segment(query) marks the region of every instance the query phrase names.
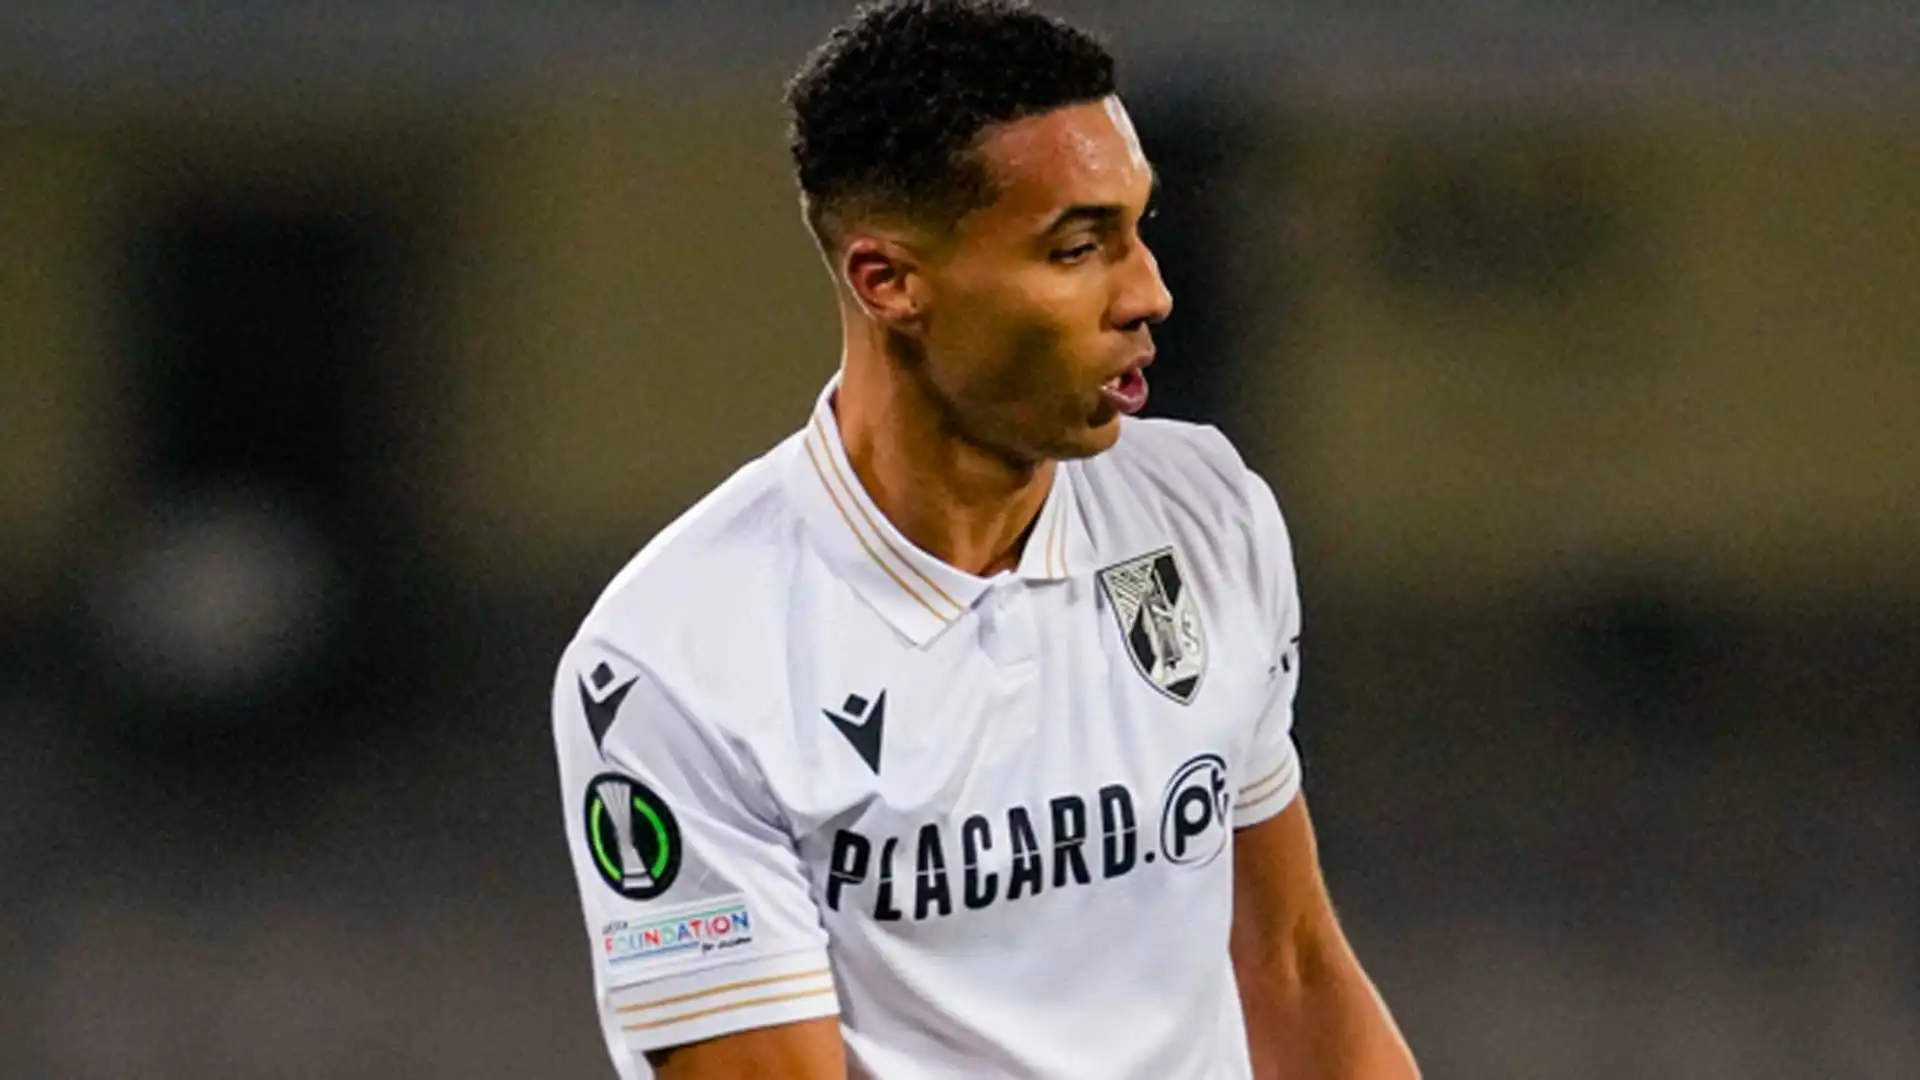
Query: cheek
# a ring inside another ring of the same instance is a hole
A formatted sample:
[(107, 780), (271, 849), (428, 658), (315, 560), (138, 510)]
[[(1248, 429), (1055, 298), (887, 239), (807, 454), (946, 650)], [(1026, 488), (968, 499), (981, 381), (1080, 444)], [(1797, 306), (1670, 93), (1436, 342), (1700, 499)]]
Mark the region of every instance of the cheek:
[(943, 320), (936, 320), (929, 343), (939, 381), (964, 397), (983, 401), (1006, 402), (1022, 399), (1060, 381), (1070, 335), (1055, 302), (1025, 291), (973, 298), (971, 303), (951, 309)]
[(1064, 399), (1083, 381), (1085, 343), (1072, 324), (1059, 321), (1057, 310), (1027, 311), (1021, 319), (1007, 322), (995, 363), (995, 389), (1000, 400), (1052, 412), (1048, 402)]
[(950, 401), (1023, 418), (1018, 424), (1053, 423), (1061, 415), (1076, 415), (1085, 408), (1087, 374), (1103, 367), (1106, 360), (1100, 345), (1104, 311), (1104, 284), (1095, 268), (1065, 273), (1051, 266), (1025, 266), (1011, 271), (1003, 266), (977, 276), (972, 289), (956, 290), (929, 328), (930, 374)]

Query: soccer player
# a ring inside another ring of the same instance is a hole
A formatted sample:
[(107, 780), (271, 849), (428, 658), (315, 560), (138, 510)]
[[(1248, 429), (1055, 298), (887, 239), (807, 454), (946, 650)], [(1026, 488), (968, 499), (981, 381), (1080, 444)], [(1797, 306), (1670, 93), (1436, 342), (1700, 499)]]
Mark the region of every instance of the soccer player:
[(603, 1033), (623, 1074), (684, 1078), (1054, 1078), (1188, 1080), (1414, 1077), (1412, 1056), (1338, 926), (1323, 885), (1291, 735), (1301, 619), (1288, 536), (1274, 496), (1214, 428), (1143, 419), (1154, 326), (1172, 305), (1142, 232), (1155, 182), (1101, 46), (1082, 32), (1011, 2), (919, 0), (863, 9), (813, 53), (789, 86), (793, 155), (806, 216), (835, 282), (844, 334), (843, 362), (800, 430), (724, 483), (653, 540), (608, 586), (562, 657), (552, 703), (567, 829), (584, 906)]

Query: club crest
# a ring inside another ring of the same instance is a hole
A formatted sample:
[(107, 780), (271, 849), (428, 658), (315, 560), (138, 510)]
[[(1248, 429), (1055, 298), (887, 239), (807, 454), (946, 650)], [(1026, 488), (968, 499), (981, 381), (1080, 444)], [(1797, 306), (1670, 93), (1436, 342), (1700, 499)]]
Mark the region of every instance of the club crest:
[(1124, 641), (1138, 671), (1159, 690), (1184, 706), (1194, 699), (1206, 665), (1206, 645), (1199, 612), (1174, 550), (1170, 547), (1100, 570), (1097, 578), (1116, 618)]

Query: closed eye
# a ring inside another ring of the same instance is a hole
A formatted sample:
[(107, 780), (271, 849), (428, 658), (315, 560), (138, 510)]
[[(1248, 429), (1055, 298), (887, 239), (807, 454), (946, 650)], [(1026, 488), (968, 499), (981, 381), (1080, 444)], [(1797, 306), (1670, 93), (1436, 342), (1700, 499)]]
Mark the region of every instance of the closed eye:
[(1068, 264), (1080, 262), (1097, 251), (1099, 247), (1097, 243), (1089, 241), (1072, 247), (1052, 252), (1049, 257), (1053, 261), (1057, 263)]

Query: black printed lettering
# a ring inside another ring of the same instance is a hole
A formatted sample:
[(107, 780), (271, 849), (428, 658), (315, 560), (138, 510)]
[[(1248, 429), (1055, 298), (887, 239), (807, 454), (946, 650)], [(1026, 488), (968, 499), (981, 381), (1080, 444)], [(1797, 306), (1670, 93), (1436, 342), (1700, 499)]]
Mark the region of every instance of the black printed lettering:
[(1044, 885), (1043, 857), (1026, 808), (1015, 806), (1008, 811), (1009, 832), (1011, 837), (1012, 866), (1006, 898), (1010, 901), (1019, 899), (1026, 890), (1038, 895)]
[(952, 913), (951, 895), (939, 830), (937, 824), (929, 823), (921, 827), (916, 857), (916, 877), (915, 920), (925, 920), (936, 908), (938, 916), (946, 916)]
[(984, 816), (975, 814), (964, 821), (961, 832), (964, 865), (963, 888), (963, 902), (968, 909), (977, 910), (989, 906), (995, 899), (998, 887), (998, 874), (990, 870), (981, 873), (980, 866), (984, 853), (993, 849), (989, 822)]
[(874, 912), (875, 921), (898, 921), (903, 915), (893, 901), (893, 860), (899, 838), (891, 837), (884, 842), (880, 858), (880, 868)]
[(844, 828), (835, 833), (830, 860), (826, 894), (827, 905), (832, 910), (839, 911), (842, 888), (849, 884), (858, 884), (866, 879), (871, 855), (871, 843), (867, 838)]
[(1097, 793), (1102, 827), (1102, 861), (1103, 877), (1110, 879), (1128, 873), (1135, 865), (1137, 850), (1136, 819), (1130, 792), (1124, 785), (1115, 784), (1103, 788)]
[(1082, 849), (1087, 837), (1087, 817), (1085, 802), (1076, 796), (1067, 795), (1054, 798), (1050, 803), (1053, 850), (1053, 888), (1065, 888), (1070, 873), (1075, 882), (1087, 885), (1091, 880)]

